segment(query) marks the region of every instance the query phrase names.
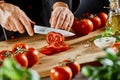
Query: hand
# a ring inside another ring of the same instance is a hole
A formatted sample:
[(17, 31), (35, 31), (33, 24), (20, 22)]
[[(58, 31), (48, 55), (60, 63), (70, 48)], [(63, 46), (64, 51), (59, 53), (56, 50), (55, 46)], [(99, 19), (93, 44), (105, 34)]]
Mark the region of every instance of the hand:
[(60, 6), (57, 6), (53, 11), (51, 15), (50, 21), (51, 27), (56, 28), (57, 28), (69, 31), (71, 29), (74, 19), (73, 13), (69, 10), (69, 8), (62, 6), (64, 7)]
[(31, 37), (34, 33), (33, 30), (31, 26), (31, 24), (34, 24), (34, 22), (30, 20), (22, 10), (18, 7), (14, 5), (7, 3), (3, 3), (5, 2), (1, 3), (0, 4), (0, 22), (1, 26), (10, 31), (15, 31), (13, 32), (19, 31), (20, 33), (24, 33), (25, 32), (25, 28), (26, 30)]

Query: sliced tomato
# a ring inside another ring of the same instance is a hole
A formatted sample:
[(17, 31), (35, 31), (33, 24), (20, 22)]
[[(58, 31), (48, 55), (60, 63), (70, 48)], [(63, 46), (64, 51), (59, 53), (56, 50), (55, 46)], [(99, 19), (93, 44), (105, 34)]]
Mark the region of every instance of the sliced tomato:
[(58, 42), (63, 43), (64, 41), (65, 40), (63, 35), (59, 33), (55, 32), (51, 31), (53, 32), (49, 32), (46, 37), (46, 40), (49, 45), (50, 45), (54, 42)]
[(39, 52), (43, 54), (48, 55), (54, 54), (54, 48), (50, 46), (46, 46), (42, 48), (41, 48)]

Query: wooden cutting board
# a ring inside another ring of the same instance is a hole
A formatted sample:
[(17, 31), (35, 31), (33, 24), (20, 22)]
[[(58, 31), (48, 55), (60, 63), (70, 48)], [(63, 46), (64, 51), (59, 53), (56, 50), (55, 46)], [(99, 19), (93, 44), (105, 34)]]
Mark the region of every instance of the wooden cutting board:
[[(84, 63), (95, 61), (97, 57), (105, 56), (105, 53), (97, 47), (94, 45), (93, 41), (96, 36), (101, 34), (104, 30), (104, 28), (102, 28), (96, 31), (92, 32), (89, 34), (85, 36), (79, 37), (73, 36), (75, 37), (67, 37), (65, 41), (65, 42), (71, 46), (72, 47), (68, 50), (67, 51), (58, 53), (50, 56), (46, 56), (46, 55), (40, 53), (40, 58), (39, 63), (32, 67), (31, 69), (33, 69), (37, 71), (40, 75), (42, 77), (44, 77), (49, 76), (49, 72), (52, 67), (58, 65), (58, 62), (63, 61), (63, 60), (69, 58), (73, 58), (77, 56), (75, 55), (79, 55), (76, 60), (77, 62), (81, 64)], [(0, 42), (0, 50), (9, 49), (11, 49), (11, 46), (16, 43), (21, 42), (23, 42), (27, 44), (28, 46), (33, 47), (39, 50), (40, 49), (44, 46), (48, 44), (47, 43), (45, 39), (46, 36), (44, 35), (36, 35), (32, 37), (24, 37), (16, 39), (14, 39), (6, 41)]]

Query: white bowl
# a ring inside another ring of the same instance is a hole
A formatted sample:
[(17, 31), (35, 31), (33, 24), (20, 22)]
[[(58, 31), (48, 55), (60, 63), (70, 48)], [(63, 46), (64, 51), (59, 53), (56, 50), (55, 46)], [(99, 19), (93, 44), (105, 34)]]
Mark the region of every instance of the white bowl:
[(110, 47), (114, 42), (115, 44), (116, 38), (112, 37), (103, 37), (95, 40), (94, 39), (94, 44), (98, 47), (102, 49), (105, 48)]

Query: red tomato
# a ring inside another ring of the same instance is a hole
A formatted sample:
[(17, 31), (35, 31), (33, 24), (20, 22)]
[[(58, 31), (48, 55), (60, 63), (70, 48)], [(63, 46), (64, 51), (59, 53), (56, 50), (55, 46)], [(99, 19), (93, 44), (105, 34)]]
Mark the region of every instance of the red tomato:
[(117, 54), (120, 50), (120, 42), (115, 42), (117, 43), (114, 43), (111, 47)]
[(14, 59), (23, 67), (27, 68), (28, 66), (28, 60), (25, 54), (22, 53), (18, 53), (14, 55)]
[(100, 12), (99, 14), (98, 12), (98, 16), (101, 20), (101, 27), (105, 27), (106, 25), (106, 23), (108, 15), (104, 12)]
[(25, 54), (28, 60), (28, 67), (31, 67), (39, 61), (39, 53), (36, 49), (32, 48), (28, 48), (28, 50)]
[(54, 48), (50, 46), (46, 46), (42, 48), (38, 51), (43, 54), (48, 55), (54, 54)]
[(3, 50), (1, 51), (0, 52), (0, 60), (4, 60), (6, 58), (12, 57), (13, 56), (13, 52), (9, 50)]
[(72, 72), (70, 68), (67, 66), (55, 66), (57, 67), (53, 67), (50, 71), (50, 80), (71, 80), (72, 76)]
[(54, 31), (50, 32), (49, 32), (46, 37), (46, 40), (49, 45), (50, 45), (54, 42), (58, 42), (63, 43), (64, 41), (64, 36), (61, 34), (57, 32), (52, 32)]
[(101, 21), (99, 17), (95, 16), (93, 18), (89, 18), (93, 23), (94, 29), (92, 30), (96, 30), (100, 28), (101, 26)]
[(73, 73), (72, 77), (76, 77), (74, 76), (77, 75), (80, 71), (80, 66), (77, 62), (69, 60), (65, 60), (62, 62), (65, 62), (66, 66), (70, 67), (72, 71), (72, 75)]
[(81, 35), (85, 35), (93, 31), (93, 24), (91, 20), (87, 19), (81, 19), (83, 20), (79, 20), (77, 23), (77, 26), (72, 26), (73, 31), (77, 34), (76, 35), (80, 36)]
[(14, 52), (19, 49), (21, 48), (22, 49), (28, 49), (29, 48), (28, 45), (27, 45), (24, 43), (17, 43), (13, 45), (12, 48), (13, 53)]

